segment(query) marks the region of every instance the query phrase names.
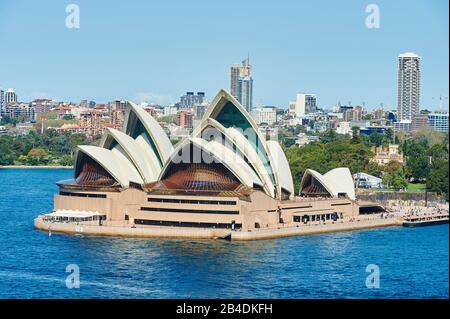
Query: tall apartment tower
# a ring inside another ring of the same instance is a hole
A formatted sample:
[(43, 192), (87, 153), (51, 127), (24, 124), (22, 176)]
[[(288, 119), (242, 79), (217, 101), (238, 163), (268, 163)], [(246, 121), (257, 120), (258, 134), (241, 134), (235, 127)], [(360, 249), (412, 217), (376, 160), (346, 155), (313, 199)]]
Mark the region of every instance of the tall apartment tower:
[(398, 121), (412, 121), (415, 116), (419, 114), (420, 108), (420, 55), (410, 52), (399, 54), (398, 59)]
[(198, 105), (202, 104), (205, 100), (205, 93), (203, 92), (198, 92), (195, 96), (194, 92), (186, 92), (186, 94), (180, 97), (179, 108), (183, 109), (192, 108), (197, 105)]
[(5, 93), (5, 103), (7, 104), (12, 103), (16, 103), (17, 101), (17, 95), (14, 89), (8, 89)]
[(242, 64), (235, 64), (231, 66), (230, 71), (230, 92), (243, 106), (249, 113), (252, 109), (253, 87), (253, 80), (251, 74), (251, 66), (248, 58), (240, 63)]
[(0, 116), (1, 118), (1, 114), (3, 111), (5, 106), (5, 102), (4, 89), (3, 91), (0, 87)]

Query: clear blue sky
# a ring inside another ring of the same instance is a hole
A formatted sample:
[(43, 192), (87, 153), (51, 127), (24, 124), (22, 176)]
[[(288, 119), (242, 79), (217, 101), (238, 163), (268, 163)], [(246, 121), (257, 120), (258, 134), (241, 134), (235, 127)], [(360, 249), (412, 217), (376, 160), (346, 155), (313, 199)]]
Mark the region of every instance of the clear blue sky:
[[(78, 102), (83, 98), (103, 102), (118, 98), (166, 103), (177, 101), (185, 91), (204, 91), (211, 99), (220, 88), (229, 89), (229, 65), (240, 61), (250, 53), (254, 79), (254, 103), (284, 107), (300, 91), (318, 94), (319, 106), (330, 107), (337, 102), (359, 104), (365, 101), (368, 108), (382, 104), (391, 107), (396, 107), (397, 55), (405, 51), (414, 51), (422, 57), (422, 108), (439, 104), (431, 98), (449, 94), (448, 0), (418, 0), (372, 1), (344, 0), (276, 1), (210, 0), (194, 1), (93, 1), (81, 0), (59, 1), (42, 0), (38, 1), (0, 0), (0, 88), (16, 88), (20, 101), (30, 101), (38, 96)], [(70, 3), (79, 4), (81, 13), (79, 30), (65, 28), (66, 5)], [(371, 2), (380, 7), (380, 29), (369, 29), (365, 27), (366, 7)]]

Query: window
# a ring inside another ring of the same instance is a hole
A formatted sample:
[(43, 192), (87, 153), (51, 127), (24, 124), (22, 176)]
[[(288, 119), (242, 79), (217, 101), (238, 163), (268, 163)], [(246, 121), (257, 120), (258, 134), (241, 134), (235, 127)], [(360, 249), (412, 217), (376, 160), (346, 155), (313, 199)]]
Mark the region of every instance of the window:
[(106, 194), (102, 194), (84, 193), (76, 193), (60, 191), (59, 194), (59, 195), (64, 196), (69, 196), (82, 197), (99, 198), (107, 198), (107, 196)]
[(192, 227), (211, 228), (232, 229), (234, 226), (234, 229), (241, 229), (243, 224), (229, 223), (217, 223), (195, 222), (191, 222), (169, 221), (156, 220), (138, 219), (134, 219), (135, 224), (143, 225), (158, 226), (164, 226), (187, 227)]
[(144, 211), (164, 212), (175, 213), (191, 213), (212, 214), (239, 214), (239, 211), (234, 211), (214, 210), (202, 210), (182, 209), (167, 208), (151, 207), (141, 207), (141, 210)]
[(212, 200), (200, 200), (180, 199), (160, 198), (148, 198), (148, 202), (172, 203), (191, 204), (197, 204), (218, 205), (236, 205), (237, 203), (236, 201), (232, 201)]

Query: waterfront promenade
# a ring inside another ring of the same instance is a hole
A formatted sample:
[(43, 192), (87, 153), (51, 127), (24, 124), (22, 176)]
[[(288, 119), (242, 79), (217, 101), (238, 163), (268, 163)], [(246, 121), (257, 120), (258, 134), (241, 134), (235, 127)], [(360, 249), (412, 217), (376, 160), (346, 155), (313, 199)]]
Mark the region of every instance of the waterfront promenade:
[(347, 219), (335, 222), (330, 221), (324, 222), (310, 222), (306, 224), (291, 223), (281, 224), (277, 227), (260, 229), (249, 231), (234, 231), (227, 229), (223, 229), (187, 227), (146, 226), (134, 227), (124, 222), (116, 222), (106, 221), (101, 226), (96, 223), (60, 223), (45, 221), (42, 215), (35, 219), (34, 223), (36, 228), (48, 232), (58, 232), (76, 234), (87, 234), (105, 236), (117, 236), (151, 238), (185, 238), (208, 239), (252, 240), (267, 239), (325, 233), (393, 226), (400, 226), (403, 220), (393, 215), (361, 216), (357, 218)]
[(116, 236), (150, 238), (222, 239), (247, 241), (252, 240), (257, 240), (337, 232), (395, 226), (401, 226), (408, 219), (412, 217), (419, 219), (424, 218), (429, 219), (435, 216), (441, 217), (448, 214), (448, 204), (437, 207), (397, 206), (397, 210), (379, 214), (361, 215), (354, 217), (348, 217), (335, 221), (330, 220), (301, 223), (292, 222), (280, 224), (275, 227), (256, 229), (246, 231), (225, 229), (168, 226), (141, 226), (137, 227), (127, 221), (103, 221), (102, 226), (96, 221), (76, 223), (64, 223), (45, 220), (44, 215), (40, 215), (34, 220), (34, 224), (37, 229), (49, 232), (59, 232), (73, 234), (84, 234), (106, 236)]

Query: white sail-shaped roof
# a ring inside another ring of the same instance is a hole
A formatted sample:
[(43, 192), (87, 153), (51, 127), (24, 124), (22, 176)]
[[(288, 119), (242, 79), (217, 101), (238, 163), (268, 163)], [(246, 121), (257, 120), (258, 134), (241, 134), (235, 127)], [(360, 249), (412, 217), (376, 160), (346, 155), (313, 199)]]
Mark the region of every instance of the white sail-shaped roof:
[(343, 167), (339, 168), (336, 168), (324, 174), (325, 179), (330, 183), (332, 183), (334, 188), (337, 193), (346, 193), (349, 198), (353, 200), (356, 198), (353, 178), (349, 168)]
[(156, 181), (161, 170), (158, 160), (151, 147), (149, 147), (147, 143), (142, 143), (136, 140), (119, 130), (108, 128), (104, 135), (101, 143), (102, 147), (111, 149), (112, 147), (117, 148), (117, 146), (113, 146), (112, 140), (117, 142), (130, 160), (134, 165), (145, 183), (148, 183)]
[(253, 147), (250, 144), (246, 138), (242, 135), (240, 131), (232, 127), (226, 128), (217, 121), (211, 118), (206, 118), (196, 129), (193, 134), (194, 137), (203, 138), (210, 138), (207, 133), (214, 134), (216, 133), (205, 130), (206, 129), (211, 128), (224, 135), (225, 139), (223, 140), (219, 138), (221, 143), (228, 148), (233, 148), (234, 145), (238, 151), (237, 153), (247, 158), (247, 163), (258, 176), (259, 179), (263, 182), (263, 186), (269, 196), (274, 197), (274, 186), (260, 158)]
[(272, 164), (275, 170), (278, 174), (279, 181), (279, 185), (285, 190), (290, 193), (291, 197), (295, 196), (294, 195), (294, 185), (292, 176), (289, 164), (285, 154), (279, 143), (276, 141), (269, 140), (267, 143), (272, 160)]
[(223, 164), (242, 184), (249, 187), (253, 187), (256, 185), (263, 186), (262, 182), (246, 162), (235, 153), (220, 143), (213, 141), (209, 142), (200, 138), (189, 138), (182, 142), (178, 146), (172, 154), (171, 158), (167, 161), (160, 174), (160, 180), (164, 177), (166, 172), (173, 163), (178, 163), (183, 156), (178, 157), (180, 153), (185, 152), (187, 148), (191, 144), (195, 145), (195, 146), (208, 154), (219, 163)]
[(250, 115), (234, 97), (223, 89), (221, 89), (205, 112), (202, 122), (206, 122), (208, 118), (214, 119), (226, 128), (234, 128), (241, 131), (243, 135), (254, 149), (256, 153), (260, 158), (263, 165), (268, 175), (272, 182), (277, 188), (278, 194), (279, 197), (281, 188), (280, 189), (277, 173), (273, 168), (269, 151), (265, 139), (259, 131), (258, 126)]
[(255, 185), (263, 186), (262, 182), (255, 173), (245, 161), (235, 153), (231, 150), (220, 143), (215, 141), (207, 142), (202, 139), (195, 139), (196, 145), (200, 140), (203, 149), (210, 152), (213, 156), (219, 159), (220, 163), (224, 164), (243, 184), (252, 187)]
[(349, 168), (337, 168), (330, 171), (323, 175), (316, 171), (311, 169), (307, 169), (304, 174), (301, 183), (300, 187), (300, 191), (303, 189), (304, 183), (309, 175), (313, 176), (329, 193), (333, 197), (337, 197), (341, 194), (345, 193), (350, 199), (354, 200), (356, 199), (353, 181)]
[[(127, 158), (127, 157), (118, 150), (110, 150), (95, 146), (89, 146), (83, 145), (78, 147), (78, 152), (76, 162), (76, 170), (80, 167), (82, 163), (78, 163), (81, 157), (79, 156), (80, 152), (85, 154), (96, 162), (101, 166), (123, 187), (128, 187), (130, 182), (141, 184), (143, 183), (141, 176), (131, 162)], [(80, 172), (75, 171), (75, 177)]]
[(302, 178), (302, 180), (300, 186), (300, 193), (302, 190), (305, 182), (308, 176), (311, 176), (315, 178), (326, 190), (330, 195), (331, 196), (336, 196), (337, 194), (332, 184), (327, 181), (322, 174), (312, 169), (306, 169), (306, 170)]
[[(124, 132), (135, 138), (145, 132), (149, 144), (154, 150), (160, 161), (161, 167), (168, 160), (173, 150), (173, 147), (167, 135), (157, 121), (147, 112), (141, 107), (129, 101), (130, 107), (125, 116)], [(146, 132), (136, 131), (132, 126), (138, 125), (132, 121), (131, 118), (133, 113), (142, 124)]]

